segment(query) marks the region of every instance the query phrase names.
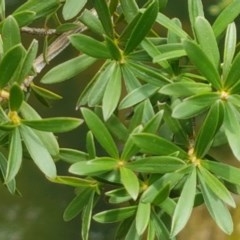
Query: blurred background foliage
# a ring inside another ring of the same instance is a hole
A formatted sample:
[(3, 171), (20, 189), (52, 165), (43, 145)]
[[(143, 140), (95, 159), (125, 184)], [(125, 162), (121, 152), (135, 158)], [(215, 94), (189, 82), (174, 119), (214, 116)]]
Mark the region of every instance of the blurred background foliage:
[[(68, 203), (73, 197), (72, 189), (65, 186), (61, 186), (53, 184), (44, 179), (39, 172), (33, 165), (31, 161), (25, 161), (23, 166), (17, 178), (22, 197), (11, 196), (1, 184), (0, 191), (1, 196), (0, 205), (0, 239), (13, 240), (80, 240), (80, 228), (79, 219), (72, 220), (71, 222), (64, 222), (62, 216), (64, 210)], [(188, 224), (179, 236), (179, 240), (236, 240), (240, 239), (240, 199), (237, 199), (238, 207), (232, 211), (235, 228), (233, 233), (230, 237), (222, 233), (210, 217), (206, 209), (201, 206), (194, 209), (192, 216)], [(63, 100), (54, 103), (54, 108), (46, 108), (33, 99), (33, 103), (37, 105), (39, 113), (43, 116), (52, 116), (64, 114), (74, 115), (78, 116), (75, 110), (75, 103), (81, 90), (85, 82), (91, 78), (94, 71), (89, 70), (74, 78), (81, 78), (81, 81), (70, 80), (73, 84), (66, 83), (62, 83), (55, 86), (50, 86), (54, 91), (63, 96)], [(184, 29), (188, 29), (187, 4), (186, 0), (170, 0), (165, 12), (170, 17), (179, 17), (184, 25)], [(86, 130), (82, 128), (76, 131), (59, 135), (60, 142), (61, 146), (83, 149), (85, 145), (84, 138)], [(104, 227), (103, 225), (93, 224), (90, 240), (112, 240), (112, 235), (114, 230), (114, 226), (108, 225)], [(213, 18), (232, 0), (204, 0), (203, 3), (207, 11), (209, 19)], [(217, 155), (236, 163), (228, 148), (220, 148), (214, 150)], [(26, 1), (22, 0), (6, 0), (7, 12), (11, 12)], [(61, 61), (61, 57), (72, 56), (77, 53), (69, 46), (53, 63), (57, 64)], [(63, 172), (64, 167), (60, 163), (59, 170)], [(71, 85), (72, 89), (65, 91), (66, 87)], [(23, 35), (26, 42), (28, 41), (27, 35)]]

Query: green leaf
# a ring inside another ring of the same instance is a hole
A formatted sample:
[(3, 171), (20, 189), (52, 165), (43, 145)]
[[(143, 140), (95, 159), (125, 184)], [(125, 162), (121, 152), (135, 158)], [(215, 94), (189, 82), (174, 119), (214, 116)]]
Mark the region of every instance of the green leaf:
[(26, 11), (16, 12), (18, 13), (13, 13), (13, 16), (17, 22), (20, 28), (21, 27), (26, 26), (32, 23), (36, 17), (36, 12), (27, 10)]
[(185, 99), (180, 103), (175, 106), (173, 110), (172, 116), (175, 118), (185, 119), (190, 118), (196, 116), (200, 114), (206, 110), (213, 104), (218, 100), (220, 99), (220, 97), (219, 93), (202, 93), (204, 94), (195, 95), (191, 97)]
[(41, 80), (41, 82), (45, 84), (49, 84), (61, 82), (69, 79), (75, 76), (86, 69), (94, 63), (97, 60), (84, 54), (58, 65), (45, 74)]
[(3, 48), (5, 53), (10, 49), (15, 46), (21, 43), (21, 39), (19, 27), (17, 22), (14, 17), (10, 15), (4, 20), (1, 33), (3, 42)]
[(14, 179), (18, 172), (21, 166), (22, 160), (22, 146), (20, 134), (18, 128), (15, 128), (12, 132), (10, 143), (8, 160), (7, 165), (6, 173), (5, 182), (8, 183)]
[(1, 22), (5, 17), (5, 0), (1, 0), (0, 3), (0, 16)]
[(197, 17), (199, 16), (204, 17), (203, 5), (201, 0), (188, 0), (188, 8), (190, 23), (191, 21), (192, 30), (194, 30), (195, 22)]
[(217, 69), (218, 69), (220, 61), (220, 56), (217, 42), (212, 28), (210, 24), (204, 17), (200, 16), (198, 16), (195, 21), (194, 29), (195, 29), (196, 36), (201, 48), (204, 52), (209, 58), (212, 63), (215, 67)]
[(66, 0), (66, 1), (63, 7), (62, 12), (64, 20), (69, 20), (77, 16), (77, 15), (83, 8), (87, 2), (87, 0), (80, 0), (82, 1), (76, 0)]
[(216, 37), (219, 37), (226, 29), (228, 25), (229, 24), (234, 21), (235, 18), (239, 15), (240, 11), (240, 2), (238, 1), (232, 1), (228, 6), (223, 9), (223, 10), (218, 16), (213, 25), (213, 29)]
[(175, 236), (183, 229), (187, 222), (191, 214), (194, 205), (194, 201), (196, 192), (196, 168), (193, 168), (192, 172), (185, 182), (185, 183), (182, 190), (173, 215), (171, 229), (171, 236)]
[(85, 25), (92, 31), (101, 35), (105, 34), (104, 33), (104, 30), (102, 26), (100, 21), (99, 20), (90, 10), (86, 9), (84, 9), (84, 10), (80, 17), (79, 18), (80, 21)]
[(124, 51), (124, 52), (126, 55), (133, 51), (140, 43), (148, 33), (150, 30), (157, 16), (158, 10), (158, 1), (154, 0), (148, 5), (148, 6), (142, 15), (139, 19), (132, 31), (132, 33), (126, 44)]
[(121, 49), (119, 47), (116, 42), (116, 41), (113, 40), (107, 36), (105, 36), (105, 40), (107, 48), (108, 49), (110, 54), (112, 58), (113, 59), (120, 62), (120, 63), (124, 61), (124, 60)]
[(94, 220), (101, 223), (109, 223), (118, 222), (128, 218), (134, 215), (136, 211), (137, 207), (135, 206), (131, 206), (129, 207), (125, 207), (114, 209), (108, 210), (95, 214), (93, 217)]
[(118, 153), (118, 149), (112, 137), (102, 121), (101, 120), (95, 113), (90, 110), (86, 108), (81, 108), (81, 111), (83, 115), (85, 121), (90, 130), (91, 130), (99, 143), (111, 157), (118, 158), (119, 154)]
[(111, 58), (111, 55), (106, 45), (103, 43), (91, 37), (87, 36), (83, 34), (74, 34), (70, 36), (70, 41), (73, 46), (79, 51), (84, 53), (89, 56), (96, 58), (106, 59)]
[(147, 157), (131, 162), (126, 165), (126, 167), (131, 169), (133, 171), (147, 173), (162, 173), (173, 172), (185, 166), (185, 162), (178, 158), (169, 156), (150, 156), (152, 157)]
[(91, 195), (89, 198), (87, 205), (83, 208), (82, 215), (82, 222), (81, 235), (83, 240), (88, 240), (89, 238), (89, 232), (91, 223), (92, 215), (93, 205), (94, 201), (94, 197), (95, 193), (93, 191)]
[(224, 110), (221, 102), (217, 102), (211, 106), (209, 111), (197, 135), (194, 149), (197, 157), (200, 158), (204, 157), (204, 156), (208, 151), (213, 141), (215, 135), (221, 126), (223, 121)]
[[(5, 55), (2, 60), (0, 66), (0, 70), (1, 74), (0, 75), (0, 89), (1, 89), (11, 80), (21, 61), (23, 54), (23, 47), (19, 44), (10, 49)], [(12, 64), (9, 64), (10, 63)]]
[(62, 132), (66, 132), (74, 129), (78, 127), (82, 122), (82, 120), (80, 119), (68, 117), (56, 117), (54, 118), (47, 118), (39, 120), (22, 120), (22, 123), (30, 127), (41, 131), (54, 132), (58, 133)]
[(210, 214), (219, 227), (227, 234), (231, 234), (233, 230), (233, 224), (231, 216), (228, 209), (223, 203), (212, 191), (209, 187), (207, 187), (202, 176), (199, 173), (198, 176), (201, 184), (201, 188), (205, 204)]
[(227, 102), (225, 102), (225, 109), (224, 120), (223, 125), (226, 136), (231, 149), (235, 157), (239, 160), (240, 160), (240, 150), (238, 142), (240, 134), (240, 125), (238, 116), (236, 113), (237, 110), (234, 107), (231, 103)]
[(137, 88), (124, 97), (119, 106), (119, 109), (123, 109), (128, 108), (150, 97), (159, 90), (159, 87), (151, 85), (152, 84), (145, 84)]
[(38, 50), (38, 44), (37, 40), (34, 39), (28, 49), (24, 57), (20, 67), (18, 77), (16, 81), (20, 84), (22, 83), (29, 74), (33, 67), (33, 63), (36, 57)]
[(100, 20), (105, 31), (106, 35), (113, 39), (114, 35), (113, 31), (113, 27), (112, 20), (109, 8), (107, 4), (106, 0), (98, 1), (99, 0), (94, 0), (93, 3), (98, 15), (99, 19)]
[(130, 195), (128, 193), (125, 188), (120, 188), (116, 189), (109, 191), (105, 193), (109, 198), (109, 203), (117, 204), (129, 201), (132, 199)]
[(87, 160), (88, 158), (88, 154), (84, 152), (78, 150), (67, 148), (60, 148), (59, 155), (58, 155), (60, 159), (61, 159), (71, 164), (77, 162), (84, 160)]
[[(55, 136), (54, 137), (53, 133), (34, 130), (35, 133), (44, 145), (48, 151), (52, 156), (57, 156), (59, 153), (59, 148), (58, 143)], [(28, 103), (24, 102), (23, 102), (21, 106), (21, 107), (20, 111), (24, 119), (29, 120), (41, 120), (41, 118), (38, 114)]]
[(200, 170), (199, 174), (201, 174), (202, 178), (202, 179), (205, 183), (217, 197), (223, 201), (227, 204), (232, 207), (236, 207), (236, 205), (233, 198), (230, 193), (224, 185), (223, 183), (218, 180), (218, 178), (217, 178), (206, 169), (200, 166), (199, 167), (198, 169)]
[(56, 11), (57, 9), (60, 5), (60, 1), (58, 0), (40, 0), (42, 1), (36, 0), (28, 0), (18, 8), (16, 10), (14, 13), (15, 14), (25, 11), (32, 11), (36, 13), (35, 18), (36, 19), (44, 17)]
[(91, 131), (88, 131), (86, 138), (86, 148), (89, 156), (89, 160), (90, 159), (96, 158), (96, 149), (95, 144), (94, 137)]
[(240, 53), (238, 53), (231, 64), (231, 68), (230, 66), (228, 74), (225, 80), (224, 87), (232, 93), (236, 93), (236, 90), (238, 90), (238, 88), (240, 80), (240, 75), (238, 69), (238, 67), (240, 63)]
[(120, 0), (122, 11), (123, 9), (123, 13), (127, 22), (129, 22), (135, 17), (138, 12), (138, 6), (135, 0)]
[(11, 87), (10, 92), (9, 103), (11, 111), (18, 111), (20, 108), (24, 99), (24, 95), (22, 90), (18, 84), (15, 84)]
[(135, 173), (131, 170), (125, 167), (121, 167), (120, 170), (120, 174), (121, 182), (124, 186), (124, 187), (129, 194), (132, 198), (134, 200), (136, 200), (138, 196), (140, 188), (139, 181)]
[[(4, 155), (0, 152), (0, 168), (3, 178), (5, 179), (7, 168), (7, 162), (8, 162)], [(6, 185), (9, 191), (12, 195), (15, 194), (16, 190), (16, 182), (14, 178), (13, 180), (12, 180), (8, 182), (6, 182)]]
[(88, 203), (89, 199), (94, 191), (92, 188), (88, 188), (84, 189), (71, 201), (65, 210), (63, 216), (63, 218), (65, 221), (69, 221), (76, 217), (83, 209)]
[(97, 182), (95, 180), (85, 179), (75, 177), (67, 176), (57, 176), (56, 178), (48, 179), (52, 182), (59, 184), (61, 184), (74, 187), (92, 187), (97, 186)]
[(173, 21), (163, 14), (162, 13), (158, 13), (156, 20), (156, 22), (168, 29), (169, 31), (173, 32), (181, 38), (185, 39), (189, 38), (188, 34), (178, 25), (177, 25), (175, 21)]
[(141, 235), (143, 234), (148, 226), (150, 220), (151, 208), (151, 204), (149, 203), (144, 203), (140, 202), (138, 205), (136, 216), (136, 229), (138, 234)]
[(107, 121), (113, 113), (114, 111), (117, 107), (119, 100), (121, 96), (122, 89), (121, 70), (119, 65), (117, 64), (116, 64), (112, 75), (109, 80), (106, 86), (106, 88), (103, 96), (102, 105), (103, 117), (105, 121)]
[[(223, 77), (224, 81), (225, 81), (230, 69), (231, 69), (232, 61), (233, 60), (236, 48), (237, 36), (236, 26), (235, 23), (232, 23), (228, 25), (226, 33), (224, 47), (223, 64), (222, 69), (223, 67)], [(224, 85), (225, 87), (225, 84)]]
[(216, 67), (209, 58), (207, 54), (202, 50), (200, 46), (198, 46), (195, 42), (188, 40), (184, 40), (183, 43), (184, 48), (186, 51), (188, 56), (192, 62), (206, 79), (209, 83), (211, 83), (213, 87), (217, 89), (221, 89), (221, 85), (220, 76)]
[(117, 168), (118, 166), (118, 160), (111, 158), (105, 157), (101, 157), (103, 158), (98, 158), (91, 160), (87, 161), (83, 161), (72, 164), (69, 169), (69, 172), (78, 175), (99, 175), (103, 173), (111, 171)]
[(183, 157), (183, 158), (187, 157), (187, 153), (182, 149), (173, 143), (169, 141), (162, 137), (157, 136), (157, 135), (146, 133), (137, 133), (139, 134), (134, 134), (132, 137), (136, 145), (142, 149), (145, 152), (156, 155), (170, 155), (174, 153), (176, 153), (179, 157)]
[(162, 53), (153, 58), (153, 63), (159, 63), (166, 60), (179, 59), (181, 57), (186, 56), (186, 51), (184, 50), (174, 50), (176, 51), (171, 51), (164, 53)]
[(194, 95), (203, 93), (210, 92), (212, 91), (211, 86), (208, 84), (196, 82), (188, 81), (185, 81), (181, 82), (175, 82), (168, 84), (164, 86), (160, 89), (160, 93), (165, 94), (170, 96), (181, 97), (186, 97)]
[(205, 160), (201, 162), (201, 164), (202, 166), (210, 171), (221, 178), (231, 183), (238, 185), (240, 185), (240, 169), (236, 167), (230, 166), (229, 164), (225, 164), (220, 162), (217, 162)]
[(93, 80), (94, 81), (93, 85), (88, 91), (88, 105), (91, 106), (89, 107), (98, 105), (102, 99), (105, 91), (106, 90), (106, 86), (110, 78), (114, 73), (115, 67), (116, 66), (114, 62), (111, 62), (104, 67), (106, 68), (102, 68), (102, 72), (101, 70), (100, 73), (96, 75), (95, 76)]
[(30, 128), (23, 125), (21, 125), (20, 128), (20, 132), (27, 149), (31, 157), (40, 170), (48, 177), (51, 178), (55, 178), (57, 173), (56, 172), (56, 167), (52, 158), (50, 154), (41, 141), (34, 131), (30, 129)]
[(53, 100), (59, 100), (63, 98), (59, 95), (55, 93), (44, 88), (38, 86), (33, 83), (32, 82), (30, 86), (34, 93), (46, 99)]

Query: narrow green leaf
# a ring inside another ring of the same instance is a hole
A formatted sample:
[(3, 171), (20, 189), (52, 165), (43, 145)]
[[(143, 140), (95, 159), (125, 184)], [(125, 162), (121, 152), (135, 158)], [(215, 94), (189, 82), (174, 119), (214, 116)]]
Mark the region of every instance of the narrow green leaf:
[(61, 82), (69, 79), (75, 76), (86, 69), (94, 63), (97, 60), (84, 54), (77, 57), (67, 61), (53, 68), (48, 72), (45, 74), (41, 80), (41, 82), (45, 84), (49, 84)]
[(144, 203), (140, 202), (138, 205), (136, 216), (136, 229), (138, 234), (141, 235), (143, 234), (148, 226), (150, 220), (151, 208), (151, 204), (149, 203)]
[(238, 89), (240, 79), (240, 75), (238, 69), (238, 67), (240, 63), (240, 53), (238, 53), (235, 57), (232, 63), (231, 64), (231, 68), (230, 66), (228, 74), (225, 80), (224, 86), (225, 86), (228, 91), (228, 88), (231, 92), (232, 93), (236, 93), (236, 90), (234, 89)]
[(113, 31), (113, 27), (112, 20), (109, 8), (107, 4), (106, 0), (98, 1), (99, 0), (94, 0), (93, 2), (99, 18), (105, 31), (106, 35), (113, 39), (114, 35)]
[(232, 23), (228, 25), (226, 33), (224, 47), (223, 64), (222, 69), (223, 67), (223, 77), (224, 81), (225, 81), (230, 69), (231, 69), (232, 60), (233, 60), (235, 52), (237, 39), (237, 34), (236, 27), (235, 23)]
[(34, 93), (37, 94), (42, 97), (46, 99), (53, 100), (59, 100), (63, 98), (59, 95), (51, 91), (44, 88), (38, 86), (33, 83), (32, 82), (30, 86)]
[(17, 22), (14, 17), (10, 15), (4, 20), (1, 33), (3, 42), (3, 48), (5, 53), (10, 49), (15, 46), (21, 43), (21, 41), (20, 30)]
[(162, 13), (158, 13), (156, 20), (156, 22), (163, 26), (169, 30), (173, 32), (181, 38), (186, 39), (190, 38), (189, 37), (187, 33), (173, 21), (163, 14)]
[(21, 66), (19, 70), (19, 75), (16, 77), (18, 77), (16, 81), (20, 84), (22, 83), (29, 74), (33, 67), (33, 63), (36, 57), (38, 49), (38, 41), (34, 39), (28, 49), (25, 55), (21, 64)]
[(76, 217), (83, 209), (88, 203), (91, 196), (94, 190), (90, 188), (85, 188), (87, 189), (84, 189), (71, 201), (65, 210), (63, 215), (63, 219), (66, 221), (69, 221)]
[(181, 57), (186, 56), (186, 51), (184, 50), (174, 50), (176, 51), (171, 51), (164, 53), (161, 54), (153, 58), (153, 63), (159, 63), (166, 60), (179, 59)]
[(133, 171), (147, 173), (162, 173), (173, 172), (185, 166), (185, 162), (178, 158), (169, 156), (150, 156), (152, 157), (147, 157), (131, 162), (125, 166)]
[(224, 124), (223, 122), (224, 129), (228, 142), (233, 153), (235, 157), (239, 160), (240, 160), (240, 149), (238, 143), (239, 138), (240, 134), (240, 125), (238, 116), (236, 113), (237, 110), (235, 108), (231, 103), (227, 102), (225, 103), (225, 107)]
[(208, 151), (213, 141), (214, 136), (221, 126), (223, 121), (224, 110), (221, 102), (217, 102), (211, 106), (209, 111), (197, 135), (196, 140), (195, 147), (194, 147), (196, 155), (198, 158), (202, 158)]
[(194, 30), (195, 22), (197, 17), (199, 16), (204, 17), (203, 5), (201, 0), (188, 0), (188, 5), (189, 17), (193, 32)]
[(85, 25), (92, 31), (101, 35), (105, 34), (104, 33), (104, 30), (102, 25), (98, 18), (89, 10), (88, 9), (84, 9), (84, 10), (80, 17), (79, 18), (80, 21)]
[(201, 162), (201, 164), (202, 166), (210, 171), (221, 178), (231, 183), (238, 185), (240, 185), (240, 169), (236, 167), (230, 166), (229, 164), (225, 164), (220, 162), (216, 162), (207, 160), (205, 160)]
[(18, 84), (14, 84), (11, 88), (10, 91), (9, 104), (11, 111), (18, 111), (20, 108), (24, 99), (24, 95), (22, 90)]
[(118, 45), (117, 45), (116, 41), (113, 40), (107, 36), (105, 36), (106, 45), (109, 52), (112, 58), (113, 59), (120, 62), (124, 60), (123, 57), (122, 52)]
[(74, 34), (70, 36), (70, 41), (71, 43), (77, 50), (82, 52), (89, 56), (96, 58), (106, 59), (111, 58), (111, 55), (106, 45), (103, 43), (91, 37), (87, 36), (83, 34)]
[(59, 155), (58, 155), (60, 159), (61, 159), (67, 162), (72, 164), (73, 163), (78, 162), (83, 160), (87, 160), (88, 156), (88, 154), (84, 152), (78, 150), (67, 148), (60, 148)]
[(211, 83), (213, 87), (217, 89), (221, 89), (221, 85), (220, 76), (216, 67), (211, 61), (206, 53), (202, 50), (200, 46), (198, 46), (195, 42), (188, 40), (184, 40), (183, 43), (184, 48), (186, 51), (188, 56), (192, 62), (206, 79), (209, 83)]
[(219, 67), (220, 59), (220, 55), (217, 42), (212, 28), (210, 24), (204, 17), (200, 16), (196, 18), (194, 27), (197, 39), (199, 43), (201, 48), (204, 52), (209, 58), (212, 63), (215, 67), (217, 70)]
[[(7, 162), (8, 162), (4, 155), (0, 152), (0, 170), (4, 179), (2, 180), (4, 180), (6, 176), (7, 166)], [(13, 180), (12, 180), (7, 183), (6, 184), (7, 187), (10, 193), (13, 195), (16, 193), (16, 182), (14, 178)]]
[(125, 207), (114, 209), (108, 210), (95, 214), (93, 217), (94, 220), (101, 223), (109, 223), (118, 222), (128, 218), (134, 215), (136, 211), (137, 207), (135, 206), (131, 206), (129, 207)]
[(121, 6), (122, 9), (126, 20), (128, 22), (132, 21), (132, 20), (136, 15), (138, 12), (138, 6), (135, 0), (120, 0)]
[(105, 121), (109, 119), (109, 118), (117, 107), (119, 100), (121, 96), (122, 89), (121, 70), (119, 65), (117, 64), (116, 64), (112, 75), (109, 80), (106, 87), (103, 97), (102, 103), (103, 117)]
[(56, 172), (56, 167), (52, 158), (50, 154), (41, 141), (34, 131), (33, 131), (28, 127), (21, 125), (20, 128), (20, 132), (27, 149), (31, 157), (40, 170), (48, 177), (51, 178), (55, 178), (57, 173)]
[(86, 108), (82, 108), (81, 111), (85, 120), (85, 121), (89, 128), (93, 133), (97, 140), (103, 148), (107, 151), (109, 155), (113, 157), (118, 158), (119, 154), (118, 153), (118, 149), (112, 137), (107, 129), (104, 124), (96, 114), (90, 110)]
[[(3, 58), (0, 65), (0, 73), (1, 71), (0, 78), (0, 89), (1, 89), (10, 81), (18, 67), (21, 61), (23, 54), (23, 47), (19, 44), (20, 45), (16, 45), (7, 52)], [(9, 64), (10, 63), (12, 64)]]
[(109, 191), (105, 193), (109, 198), (109, 203), (112, 203), (117, 204), (129, 201), (132, 199), (130, 195), (128, 193), (125, 188), (119, 188), (117, 189), (116, 189)]
[(94, 138), (93, 133), (90, 131), (88, 131), (86, 138), (86, 148), (89, 156), (89, 160), (90, 159), (96, 158), (96, 150)]
[(119, 106), (119, 109), (123, 109), (131, 107), (140, 102), (150, 97), (159, 90), (159, 87), (151, 85), (152, 84), (145, 84), (137, 88), (124, 97)]
[(124, 52), (126, 55), (133, 51), (140, 43), (148, 33), (150, 30), (157, 16), (158, 10), (158, 1), (154, 0), (148, 5), (148, 6), (142, 15), (133, 29), (130, 37), (126, 43), (126, 45), (124, 51)]
[(77, 15), (83, 8), (87, 2), (87, 0), (80, 0), (82, 1), (76, 0), (66, 0), (66, 1), (63, 7), (62, 12), (64, 20), (69, 20), (77, 16)]
[(218, 197), (212, 192), (210, 188), (207, 187), (202, 176), (199, 173), (198, 176), (201, 184), (201, 188), (204, 200), (204, 201), (209, 212), (213, 219), (216, 223), (225, 233), (230, 235), (232, 233), (233, 229), (233, 224), (231, 216), (228, 209)]
[(12, 132), (9, 150), (9, 153), (7, 166), (6, 173), (5, 182), (8, 183), (14, 179), (18, 172), (21, 166), (22, 160), (22, 146), (20, 134), (18, 128), (15, 128)]
[[(44, 132), (36, 130), (34, 130), (35, 134), (39, 137), (41, 141), (48, 151), (52, 156), (57, 156), (59, 153), (59, 148), (58, 143), (55, 136), (54, 137), (53, 133), (48, 132)], [(41, 118), (39, 115), (28, 103), (24, 102), (23, 102), (21, 106), (21, 107), (20, 111), (24, 119), (29, 120), (41, 120)]]
[(89, 198), (87, 205), (83, 208), (82, 215), (82, 225), (81, 232), (82, 240), (88, 240), (89, 238), (89, 233), (91, 222), (92, 217), (92, 213), (94, 201), (94, 196), (95, 194), (92, 190), (92, 193), (90, 197)]
[(131, 170), (125, 167), (121, 167), (120, 169), (120, 173), (121, 181), (124, 187), (129, 194), (132, 198), (134, 200), (136, 200), (138, 196), (140, 188), (139, 181), (135, 173)]
[(183, 119), (190, 118), (196, 116), (200, 114), (206, 110), (213, 104), (218, 100), (220, 99), (220, 95), (217, 93), (202, 93), (204, 94), (195, 95), (191, 97), (185, 99), (174, 107), (172, 115), (174, 118), (178, 118)]
[(226, 29), (228, 25), (229, 24), (234, 21), (235, 18), (239, 15), (240, 11), (240, 2), (238, 1), (232, 1), (228, 6), (224, 8), (215, 21), (213, 25), (213, 29), (216, 37), (218, 38)]
[(184, 227), (189, 219), (190, 216), (193, 208), (196, 191), (196, 168), (193, 168), (192, 172), (185, 182), (175, 209), (172, 220), (171, 232), (171, 236), (176, 236)]
[(170, 155), (174, 153), (177, 153), (179, 157), (183, 157), (183, 158), (187, 156), (187, 153), (182, 149), (173, 143), (167, 140), (166, 139), (153, 134), (145, 133), (137, 133), (139, 134), (135, 134), (132, 136), (135, 143), (138, 147), (139, 147), (145, 152), (156, 155)]
[(5, 19), (5, 0), (1, 0), (0, 3), (0, 20), (3, 21), (1, 20)]
[(224, 185), (223, 183), (218, 180), (218, 178), (217, 178), (206, 169), (200, 166), (199, 168), (200, 172), (199, 174), (203, 175), (202, 176), (202, 178), (205, 183), (217, 197), (227, 204), (232, 207), (236, 207), (235, 201), (234, 200), (230, 193)]
[(211, 86), (208, 84), (195, 82), (189, 81), (185, 81), (181, 82), (175, 82), (168, 84), (164, 86), (160, 89), (160, 93), (165, 94), (171, 96), (182, 97), (186, 97), (194, 95), (203, 93), (210, 92), (212, 91)]
[(97, 182), (95, 180), (85, 179), (75, 177), (67, 176), (58, 176), (55, 178), (49, 179), (49, 181), (59, 184), (61, 184), (74, 187), (93, 187), (97, 185)]
[(107, 84), (110, 78), (113, 74), (113, 72), (115, 68), (115, 63), (113, 62), (108, 63), (110, 64), (106, 64), (104, 68), (101, 68), (100, 73), (96, 75), (95, 76), (92, 81), (95, 81), (92, 83), (92, 87), (88, 90), (88, 97), (87, 95), (88, 101), (88, 105), (93, 107), (99, 104), (100, 104), (101, 101), (103, 97), (106, 87)]
[(30, 127), (41, 131), (54, 132), (58, 133), (61, 132), (66, 132), (74, 129), (78, 127), (83, 121), (80, 119), (68, 117), (57, 117), (53, 118), (47, 118), (39, 120), (22, 120), (22, 123)]
[(18, 13), (13, 13), (13, 16), (17, 22), (20, 28), (21, 27), (26, 26), (32, 23), (36, 17), (36, 12), (27, 10), (26, 11), (16, 12)]
[(117, 168), (118, 166), (118, 160), (111, 158), (103, 157), (101, 158), (97, 158), (93, 160), (85, 161), (78, 162), (71, 165), (69, 169), (69, 172), (77, 175), (88, 175), (86, 176), (93, 175), (98, 175), (103, 173), (108, 172)]

